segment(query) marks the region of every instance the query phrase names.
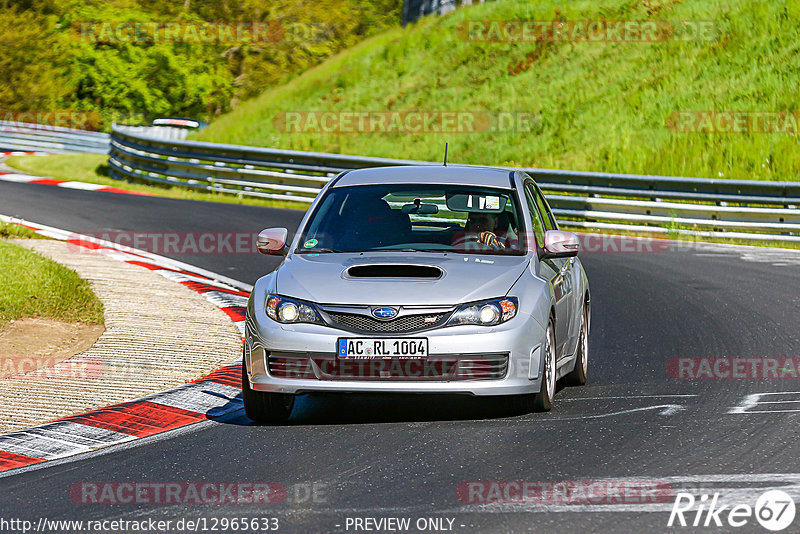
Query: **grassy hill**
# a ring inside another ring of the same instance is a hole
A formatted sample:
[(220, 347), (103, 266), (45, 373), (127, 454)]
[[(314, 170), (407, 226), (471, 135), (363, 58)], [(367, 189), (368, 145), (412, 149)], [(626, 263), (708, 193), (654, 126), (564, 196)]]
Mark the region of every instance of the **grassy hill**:
[[(685, 1), (677, 0), (521, 1), (496, 0), (376, 36), (332, 58), (286, 84), (266, 92), (213, 122), (194, 138), (207, 141), (439, 161), (446, 140), (450, 143), (450, 161), (479, 164), (503, 164), (597, 171), (753, 179), (798, 180), (797, 127), (779, 120), (784, 133), (683, 133), (669, 123), (678, 111), (790, 112), (800, 109), (800, 3), (793, 1)], [(566, 20), (706, 21), (713, 29), (713, 37), (692, 39), (684, 22), (678, 35), (659, 42), (542, 40), (530, 42), (476, 42), (465, 37), (468, 20)], [(303, 122), (303, 132), (288, 132), (284, 112), (309, 111), (352, 112), (461, 111), (472, 115), (525, 113), (528, 120), (518, 131), (488, 131), (446, 134), (373, 131), (322, 133)]]

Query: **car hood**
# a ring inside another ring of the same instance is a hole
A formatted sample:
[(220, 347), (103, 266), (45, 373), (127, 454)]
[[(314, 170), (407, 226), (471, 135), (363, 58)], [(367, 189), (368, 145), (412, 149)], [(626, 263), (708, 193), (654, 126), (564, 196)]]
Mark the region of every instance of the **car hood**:
[[(528, 256), (499, 256), (443, 254), (437, 253), (409, 254), (393, 252), (389, 253), (352, 254), (326, 253), (317, 255), (295, 254), (288, 257), (277, 271), (277, 292), (282, 295), (325, 304), (408, 305), (446, 305), (504, 296), (526, 268), (530, 260)], [(406, 277), (358, 278), (350, 275), (348, 270), (355, 266), (379, 266), (397, 265), (397, 271), (423, 266), (441, 269), (441, 275), (437, 278)]]

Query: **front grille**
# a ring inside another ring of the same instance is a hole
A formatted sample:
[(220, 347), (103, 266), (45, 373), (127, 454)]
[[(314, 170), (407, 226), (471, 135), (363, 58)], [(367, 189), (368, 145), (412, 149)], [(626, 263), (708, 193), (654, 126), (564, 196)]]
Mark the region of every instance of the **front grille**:
[(442, 326), (447, 320), (449, 313), (422, 314), (401, 316), (389, 321), (381, 321), (366, 315), (342, 313), (338, 312), (327, 312), (332, 326), (355, 332), (413, 333)]
[(496, 380), (504, 377), (508, 369), (508, 354), (471, 355), (466, 357), (456, 355), (434, 356), (427, 358), (385, 358), (363, 359), (341, 359), (334, 356), (311, 356), (307, 354), (276, 353), (270, 355), (268, 359), (269, 373), (276, 378), (323, 380), (357, 380), (424, 381), (428, 380), (453, 381)]

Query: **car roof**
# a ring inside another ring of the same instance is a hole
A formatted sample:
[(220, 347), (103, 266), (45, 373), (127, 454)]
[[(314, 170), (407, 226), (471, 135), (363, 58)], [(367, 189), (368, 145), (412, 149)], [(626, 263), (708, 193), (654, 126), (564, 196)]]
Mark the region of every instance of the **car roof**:
[(471, 166), (408, 165), (410, 166), (377, 167), (353, 170), (345, 173), (331, 187), (340, 187), (362, 185), (393, 184), (433, 184), (483, 186), (510, 189), (514, 188), (510, 177), (513, 170)]

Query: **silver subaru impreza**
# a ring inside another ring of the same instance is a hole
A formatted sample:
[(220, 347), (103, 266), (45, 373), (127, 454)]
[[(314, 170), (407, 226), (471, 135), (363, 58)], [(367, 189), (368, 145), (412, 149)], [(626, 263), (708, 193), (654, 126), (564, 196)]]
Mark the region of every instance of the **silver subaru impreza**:
[(280, 267), (257, 281), (248, 302), (242, 374), (244, 405), (248, 416), (257, 422), (278, 423), (289, 418), (297, 394), (320, 392), (369, 393), (442, 393), (505, 397), (519, 409), (546, 411), (552, 407), (558, 378), (572, 385), (584, 385), (587, 376), (590, 297), (587, 278), (577, 255), (580, 244), (577, 235), (560, 230), (540, 189), (528, 175), (520, 171), (462, 166), (401, 166), (346, 171), (331, 180), (312, 203), (291, 243), (286, 228), (266, 229), (259, 234), (258, 247), (261, 253), (286, 256)]

